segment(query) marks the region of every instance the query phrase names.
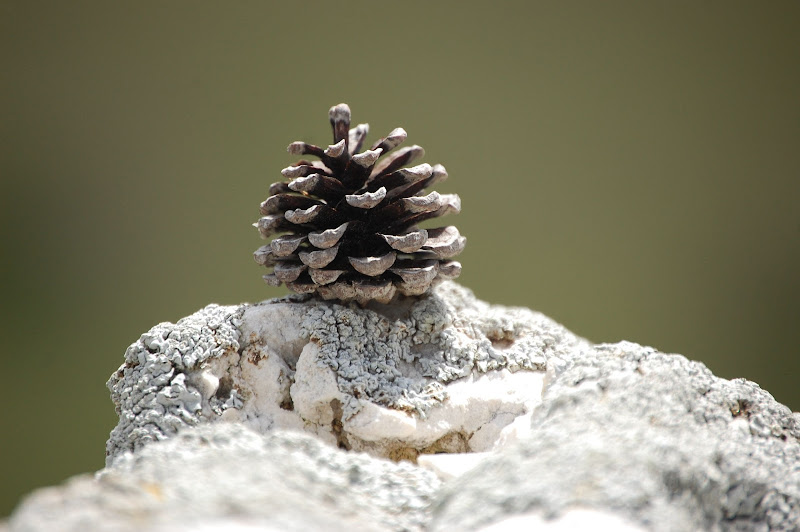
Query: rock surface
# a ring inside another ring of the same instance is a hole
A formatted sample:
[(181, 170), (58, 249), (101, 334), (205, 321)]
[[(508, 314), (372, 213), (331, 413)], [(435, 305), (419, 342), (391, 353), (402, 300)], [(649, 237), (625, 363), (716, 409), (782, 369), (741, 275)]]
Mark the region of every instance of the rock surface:
[(515, 513), (534, 512), (546, 516), (556, 516), (570, 508), (587, 507), (617, 512), (649, 530), (800, 530), (800, 415), (779, 404), (756, 384), (742, 379), (729, 381), (715, 377), (704, 366), (678, 355), (669, 355), (625, 341), (619, 344), (594, 346), (549, 367), (544, 395), (532, 418), (531, 435), (513, 447), (488, 457), (484, 462), (446, 486), (438, 498), (430, 530), (474, 530)]
[(121, 458), (94, 478), (88, 475), (73, 478), (64, 487), (39, 490), (22, 505), (10, 522), (12, 530), (183, 530), (266, 530), (278, 532), (304, 532), (310, 530), (350, 531), (421, 530), (428, 517), (430, 503), (440, 484), (434, 474), (408, 464), (375, 459), (363, 454), (341, 452), (308, 435), (279, 431), (263, 436), (237, 424), (207, 424), (181, 433), (174, 438), (151, 445)]
[(456, 283), (445, 283), (427, 297), (362, 308), (294, 297), (235, 307), (210, 306), (174, 324), (158, 324), (127, 350), (124, 364), (108, 382), (120, 419), (107, 444), (107, 467), (96, 477), (77, 477), (63, 486), (34, 492), (12, 515), (10, 530), (189, 530), (201, 526), (270, 530), (568, 530), (590, 522), (595, 530), (800, 530), (800, 418), (752, 382), (716, 378), (702, 364), (630, 343), (592, 345), (537, 312), (486, 305)]
[(489, 451), (508, 437), (502, 431), (519, 417), (529, 415), (539, 400), (547, 358), (565, 356), (587, 343), (547, 317), (529, 310), (491, 306), (478, 300), (467, 290), (452, 282), (440, 285), (433, 294), (420, 298), (404, 298), (391, 305), (374, 304), (367, 308), (296, 297), (230, 307), (212, 305), (174, 324), (158, 324), (127, 350), (124, 364), (108, 382), (120, 419), (107, 445), (108, 464), (122, 453), (137, 450), (149, 442), (165, 439), (183, 428), (205, 422), (239, 422), (261, 433), (277, 428), (312, 432), (328, 443), (385, 457), (415, 459), (420, 453)]

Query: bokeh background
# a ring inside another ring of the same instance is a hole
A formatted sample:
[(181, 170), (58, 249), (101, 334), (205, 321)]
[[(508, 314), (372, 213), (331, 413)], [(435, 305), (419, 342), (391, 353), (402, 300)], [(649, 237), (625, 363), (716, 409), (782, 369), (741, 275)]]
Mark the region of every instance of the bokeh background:
[(177, 320), (210, 303), (232, 304), (283, 295), (284, 290), (265, 287), (250, 253), (262, 243), (252, 226), (268, 186), (293, 159), (284, 150), (293, 139), (329, 144), (328, 107), (345, 100), (353, 108), (354, 122), (370, 122), (372, 140), (400, 125), (427, 150), (426, 162), (445, 164), (451, 177), (438, 191), (459, 193), (465, 209), (455, 221), (468, 239), (461, 282), (489, 302), (534, 307), (593, 341), (631, 340), (700, 360), (721, 376), (751, 378), (794, 410), (800, 409), (800, 267), (800, 3), (795, 1), (557, 2), (317, 2), (5, 1), (0, 2), (2, 243), (0, 515), (9, 513), (23, 492), (104, 466), (104, 441), (117, 420), (104, 383), (121, 362), (126, 347), (156, 322)]

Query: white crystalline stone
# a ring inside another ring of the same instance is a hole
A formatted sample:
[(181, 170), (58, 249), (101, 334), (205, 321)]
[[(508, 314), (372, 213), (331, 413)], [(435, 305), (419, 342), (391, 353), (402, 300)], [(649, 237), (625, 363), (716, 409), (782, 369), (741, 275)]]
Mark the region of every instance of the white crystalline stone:
[(418, 465), (435, 473), (441, 480), (446, 481), (460, 476), (482, 463), (490, 454), (486, 452), (474, 452), (472, 453), (452, 453), (424, 454), (419, 456), (417, 460)]
[[(309, 343), (303, 349), (297, 362), (297, 372), (295, 376), (295, 381), (291, 388), (291, 395), (295, 411), (305, 422), (320, 426), (330, 427), (336, 417), (335, 406), (336, 402), (341, 404), (344, 398), (337, 384), (336, 375), (330, 368), (318, 365), (319, 347), (313, 343)], [(331, 436), (328, 430), (326, 435)]]
[(240, 329), (245, 348), (254, 348), (257, 352), (252, 356), (257, 358), (256, 365), (260, 362), (264, 348), (268, 349), (270, 353), (274, 353), (291, 367), (295, 367), (300, 354), (303, 348), (308, 342), (308, 335), (303, 329), (298, 314), (303, 309), (298, 305), (288, 301), (282, 302), (278, 300), (264, 302), (248, 307), (242, 316)]
[(242, 395), (249, 397), (239, 408), (226, 410), (223, 414), (224, 420), (244, 424), (262, 433), (279, 428), (302, 431), (305, 425), (296, 413), (286, 408), (291, 404), (290, 390), (292, 370), (278, 352), (273, 351), (270, 347), (250, 344), (243, 352), (239, 366), (241, 370), (232, 383), (240, 389)]
[(372, 442), (386, 440), (407, 439), (415, 434), (418, 421), (416, 417), (408, 413), (383, 407), (372, 403), (362, 403), (359, 413), (347, 420), (345, 427), (349, 433), (366, 442)]
[[(532, 412), (515, 417), (512, 421), (501, 427), (492, 444), (492, 449), (497, 450), (506, 447), (516, 442), (524, 440), (532, 435), (531, 424), (531, 418)], [(478, 438), (484, 436), (477, 434), (472, 437), (471, 442), (474, 441), (473, 445), (486, 447)], [(497, 420), (501, 423), (506, 420)]]
[(203, 399), (207, 401), (216, 393), (219, 388), (220, 378), (209, 370), (203, 370), (192, 379), (192, 383), (199, 391)]
[(460, 379), (446, 386), (447, 399), (439, 407), (432, 409), (423, 420), (405, 413), (375, 405), (363, 406), (359, 412), (344, 422), (345, 430), (360, 440), (379, 443), (388, 448), (397, 439), (406, 439), (424, 447), (452, 434), (473, 435), (465, 440), (469, 451), (491, 451), (503, 428), (521, 416), (528, 416), (540, 402), (544, 372), (521, 372), (511, 373), (505, 369)]

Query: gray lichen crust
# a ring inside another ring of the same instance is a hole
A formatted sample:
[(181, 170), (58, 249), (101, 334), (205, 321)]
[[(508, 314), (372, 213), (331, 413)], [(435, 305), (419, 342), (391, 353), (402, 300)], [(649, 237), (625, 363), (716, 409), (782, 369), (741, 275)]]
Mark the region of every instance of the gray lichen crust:
[(210, 305), (196, 313), (180, 320), (176, 324), (162, 323), (155, 326), (126, 350), (124, 364), (112, 375), (107, 383), (120, 421), (111, 433), (107, 446), (107, 455), (113, 455), (121, 451), (136, 449), (147, 442), (160, 440), (174, 434), (180, 428), (197, 424), (208, 412), (203, 412), (204, 406), (218, 414), (231, 407), (241, 407), (241, 402), (234, 389), (226, 396), (219, 394), (203, 396), (202, 390), (209, 388), (196, 379), (200, 370), (208, 365), (210, 361), (238, 351), (241, 319), (245, 307)]

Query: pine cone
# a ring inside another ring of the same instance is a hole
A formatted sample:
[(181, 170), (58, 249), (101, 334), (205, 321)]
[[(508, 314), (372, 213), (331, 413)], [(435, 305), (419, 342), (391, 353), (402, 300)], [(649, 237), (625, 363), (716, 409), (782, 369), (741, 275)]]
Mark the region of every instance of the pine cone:
[(341, 103), (329, 110), (334, 143), (325, 149), (302, 142), (292, 142), (287, 150), (294, 155), (311, 155), (320, 159), (313, 161), (303, 160), (281, 171), (286, 180), (272, 184), (269, 190), (270, 196), (260, 207), (262, 217), (255, 225), (265, 240), (276, 233), (285, 233), (254, 252), (256, 262), (274, 270), (263, 278), (273, 287), (285, 283), (290, 290), (300, 293), (318, 293), (323, 299), (354, 300), (363, 305), (372, 300), (387, 304), (397, 293), (411, 296), (423, 294), (439, 281), (457, 277), (462, 269), (459, 262), (448, 260), (463, 250), (466, 240), (454, 226), (420, 230), (416, 225), (425, 220), (460, 211), (460, 198), (454, 194), (419, 194), (426, 188), (445, 179), (447, 175), (444, 166), (424, 164), (409, 168), (403, 166), (424, 155), (424, 149), (415, 145), (390, 152), (405, 140), (406, 132), (400, 127), (374, 143), (370, 149), (360, 152), (368, 131), (368, 124), (360, 124), (350, 130), (350, 108)]

